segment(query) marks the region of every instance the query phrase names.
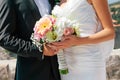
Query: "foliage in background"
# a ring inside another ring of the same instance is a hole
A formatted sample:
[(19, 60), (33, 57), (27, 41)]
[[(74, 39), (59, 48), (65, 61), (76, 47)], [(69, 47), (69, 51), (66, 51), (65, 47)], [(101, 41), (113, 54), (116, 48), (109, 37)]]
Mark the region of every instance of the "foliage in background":
[(113, 19), (119, 21), (116, 23), (120, 24), (120, 8), (111, 7), (113, 8), (111, 8), (112, 16)]

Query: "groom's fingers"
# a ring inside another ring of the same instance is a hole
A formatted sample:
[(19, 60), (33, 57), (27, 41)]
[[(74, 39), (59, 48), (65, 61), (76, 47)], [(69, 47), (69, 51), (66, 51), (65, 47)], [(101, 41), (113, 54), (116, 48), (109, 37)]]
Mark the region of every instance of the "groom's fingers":
[(46, 56), (54, 56), (55, 55), (54, 52), (49, 46), (45, 45), (44, 44), (44, 49), (43, 54)]

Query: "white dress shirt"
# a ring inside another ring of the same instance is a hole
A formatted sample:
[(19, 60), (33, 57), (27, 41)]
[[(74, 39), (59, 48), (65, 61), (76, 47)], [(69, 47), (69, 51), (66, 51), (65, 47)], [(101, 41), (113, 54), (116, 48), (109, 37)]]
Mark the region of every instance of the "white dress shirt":
[(48, 1), (49, 0), (34, 0), (38, 8), (41, 15), (42, 16), (43, 16), (50, 13), (51, 6), (50, 5)]

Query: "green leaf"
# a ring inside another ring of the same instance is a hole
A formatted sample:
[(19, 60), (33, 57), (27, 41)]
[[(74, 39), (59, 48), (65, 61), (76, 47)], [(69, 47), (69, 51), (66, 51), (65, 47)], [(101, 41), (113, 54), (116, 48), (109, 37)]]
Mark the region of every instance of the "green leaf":
[(55, 0), (56, 5), (59, 5), (60, 1), (61, 0)]
[(60, 74), (65, 75), (69, 73), (68, 69), (59, 69)]

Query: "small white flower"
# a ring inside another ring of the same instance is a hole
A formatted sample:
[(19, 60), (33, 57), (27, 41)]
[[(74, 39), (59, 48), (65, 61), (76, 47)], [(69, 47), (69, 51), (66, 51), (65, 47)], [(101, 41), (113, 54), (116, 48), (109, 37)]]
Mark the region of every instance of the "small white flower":
[(52, 15), (54, 15), (54, 16), (58, 17), (62, 11), (61, 10), (60, 6), (56, 5), (53, 9), (52, 11)]

